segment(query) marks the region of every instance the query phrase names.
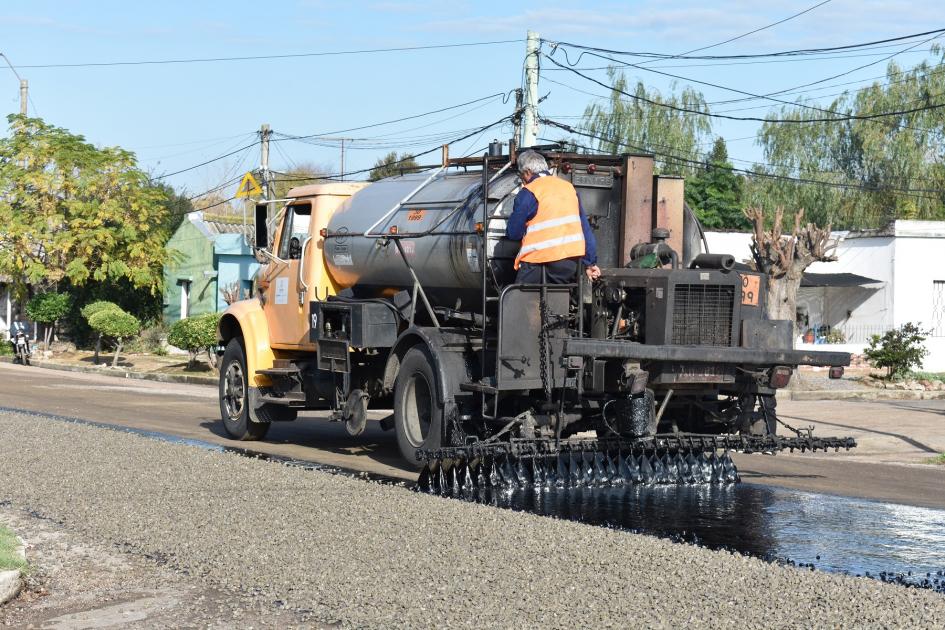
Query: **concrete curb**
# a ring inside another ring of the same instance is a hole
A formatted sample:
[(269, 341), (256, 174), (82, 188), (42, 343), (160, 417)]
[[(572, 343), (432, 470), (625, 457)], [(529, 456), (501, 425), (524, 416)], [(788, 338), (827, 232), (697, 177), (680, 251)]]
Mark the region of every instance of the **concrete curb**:
[[(0, 607), (19, 595), (23, 586), (23, 580), (20, 570), (14, 569), (15, 570), (0, 571)], [(26, 561), (25, 546), (21, 538), (17, 537), (20, 544), (14, 552), (25, 562)]]
[(945, 400), (945, 391), (885, 390), (887, 389), (877, 390), (868, 389), (864, 390), (788, 390), (784, 391), (787, 400), (798, 401), (821, 401), (842, 400), (865, 401), (900, 400)]
[[(195, 376), (146, 372), (138, 372), (121, 369), (99, 368), (55, 363), (44, 361), (33, 361), (30, 366), (48, 369), (71, 372), (97, 374), (112, 377), (168, 383), (175, 383), (216, 386), (219, 382), (216, 377)], [(0, 362), (12, 363), (12, 359), (8, 357), (0, 357)]]

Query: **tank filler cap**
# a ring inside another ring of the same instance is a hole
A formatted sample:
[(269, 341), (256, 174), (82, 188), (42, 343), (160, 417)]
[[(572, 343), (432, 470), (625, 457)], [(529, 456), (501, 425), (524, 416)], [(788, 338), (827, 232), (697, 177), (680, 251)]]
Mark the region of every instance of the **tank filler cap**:
[(651, 232), (651, 241), (655, 243), (664, 242), (669, 239), (670, 235), (670, 231), (665, 228), (657, 227), (659, 228), (654, 228)]

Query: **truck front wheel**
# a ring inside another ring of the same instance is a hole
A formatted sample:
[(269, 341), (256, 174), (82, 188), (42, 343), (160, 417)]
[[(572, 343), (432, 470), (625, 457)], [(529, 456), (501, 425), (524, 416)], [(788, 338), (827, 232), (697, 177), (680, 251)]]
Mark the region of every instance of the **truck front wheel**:
[(222, 422), (227, 433), (234, 439), (246, 441), (263, 439), (271, 425), (267, 422), (254, 422), (250, 416), (250, 406), (245, 353), (241, 339), (233, 338), (227, 344), (220, 367), (219, 396)]
[(416, 449), (435, 449), (440, 447), (442, 442), (443, 410), (437, 399), (436, 392), (436, 378), (434, 372), (432, 359), (426, 349), (418, 346), (409, 350), (402, 360), (395, 383), (394, 400), (395, 426), (398, 444), (402, 455), (407, 462), (418, 469), (424, 463), (416, 457)]

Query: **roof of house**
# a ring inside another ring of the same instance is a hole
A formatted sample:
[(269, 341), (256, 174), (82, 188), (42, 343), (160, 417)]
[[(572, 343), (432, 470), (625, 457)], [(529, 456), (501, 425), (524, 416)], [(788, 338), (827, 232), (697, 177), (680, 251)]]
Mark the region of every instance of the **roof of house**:
[(802, 278), (800, 287), (847, 287), (862, 286), (870, 288), (879, 288), (877, 285), (885, 284), (882, 281), (851, 273), (818, 273), (804, 272)]
[(187, 214), (187, 219), (205, 235), (210, 238), (222, 234), (241, 234), (247, 237), (253, 237), (253, 225), (249, 223), (244, 224), (242, 217), (229, 215), (213, 214), (202, 211), (196, 211)]

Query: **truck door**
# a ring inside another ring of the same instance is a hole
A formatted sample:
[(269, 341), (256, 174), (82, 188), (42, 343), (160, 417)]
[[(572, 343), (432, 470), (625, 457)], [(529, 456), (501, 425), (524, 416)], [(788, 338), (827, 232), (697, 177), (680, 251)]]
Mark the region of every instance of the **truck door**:
[(281, 261), (272, 261), (262, 270), (260, 286), (265, 294), (264, 311), (268, 322), (271, 344), (275, 347), (315, 349), (308, 341), (307, 310), (307, 292), (304, 280), (309, 276), (307, 268), (312, 262), (312, 256), (321, 256), (321, 251), (315, 251), (310, 236), (310, 225), (312, 217), (312, 205), (310, 201), (300, 201), (287, 205), (274, 253)]

